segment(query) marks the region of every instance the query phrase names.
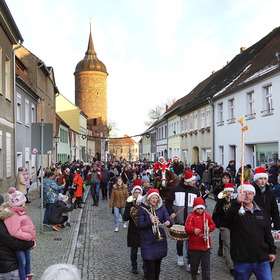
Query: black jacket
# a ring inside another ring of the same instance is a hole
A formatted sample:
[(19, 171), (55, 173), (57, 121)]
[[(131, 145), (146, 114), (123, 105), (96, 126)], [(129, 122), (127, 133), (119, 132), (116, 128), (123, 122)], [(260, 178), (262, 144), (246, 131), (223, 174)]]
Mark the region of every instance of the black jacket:
[(215, 222), (217, 228), (222, 227), (230, 228), (230, 224), (225, 212), (224, 207), (228, 203), (225, 198), (221, 199), (218, 199), (214, 209), (212, 217), (214, 222)]
[(101, 181), (103, 183), (108, 184), (108, 183), (110, 179), (110, 174), (108, 170), (106, 169), (101, 169), (102, 178)]
[(24, 251), (29, 249), (34, 246), (34, 241), (24, 241), (11, 236), (8, 231), (3, 221), (3, 220), (0, 219), (0, 273), (6, 273), (18, 269), (18, 261), (16, 256), (15, 253), (16, 250)]
[(135, 247), (140, 247), (140, 232), (130, 215), (130, 209), (135, 206), (134, 205), (132, 202), (127, 202), (126, 205), (124, 215), (123, 217), (125, 221), (129, 221), (127, 237), (127, 246), (130, 247), (137, 248)]
[(173, 164), (172, 166), (174, 173), (178, 176), (183, 173), (184, 169), (183, 165), (179, 163), (177, 164)]
[(266, 189), (264, 193), (262, 194), (259, 186), (255, 183), (253, 183), (254, 188), (255, 186), (256, 194), (254, 200), (257, 204), (265, 210), (268, 217), (274, 225), (274, 229), (279, 230), (280, 230), (280, 220), (278, 206), (275, 195), (274, 194), (269, 185), (266, 185)]
[(48, 217), (48, 222), (51, 224), (59, 224), (63, 222), (63, 220), (62, 213), (66, 213), (72, 211), (74, 207), (74, 205), (72, 202), (71, 207), (67, 207), (67, 204), (61, 200), (56, 200), (58, 201), (54, 203), (52, 207), (50, 215)]
[[(185, 225), (186, 220), (188, 215), (192, 212), (193, 198), (201, 196), (197, 187), (192, 187), (184, 184), (184, 180), (183, 178), (180, 182), (176, 187), (172, 188), (165, 202), (165, 205), (167, 210), (170, 216), (173, 213), (177, 213), (179, 214), (175, 217), (174, 223), (179, 224)], [(182, 208), (185, 208), (179, 213), (178, 213)]]
[(271, 227), (269, 221), (265, 212), (261, 207), (260, 210), (255, 209), (253, 215), (250, 211), (246, 211), (244, 216), (238, 214), (238, 210), (240, 209), (240, 205), (234, 200), (227, 212), (227, 218), (231, 226), (230, 227), (231, 234), (230, 241), (231, 256), (232, 260), (236, 262), (245, 263), (264, 262), (269, 260), (269, 254), (276, 254), (276, 248), (271, 232)]

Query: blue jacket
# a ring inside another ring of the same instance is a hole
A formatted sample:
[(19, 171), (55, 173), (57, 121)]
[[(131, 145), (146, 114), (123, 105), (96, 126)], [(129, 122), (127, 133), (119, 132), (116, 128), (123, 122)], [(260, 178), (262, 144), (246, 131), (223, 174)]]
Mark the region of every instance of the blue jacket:
[[(159, 228), (161, 236), (164, 240), (158, 242), (158, 234), (153, 234), (151, 218), (148, 212), (144, 208), (149, 210), (151, 206), (150, 206), (149, 202), (144, 195), (140, 208), (139, 206), (137, 225), (140, 231), (140, 239), (141, 255), (144, 260), (156, 260), (161, 259), (167, 255), (167, 245), (166, 234), (163, 228)], [(160, 197), (156, 206), (154, 206), (155, 212), (159, 219), (160, 223), (164, 223), (165, 221), (169, 221), (170, 223), (169, 227), (171, 227), (173, 224), (165, 207), (162, 202)]]

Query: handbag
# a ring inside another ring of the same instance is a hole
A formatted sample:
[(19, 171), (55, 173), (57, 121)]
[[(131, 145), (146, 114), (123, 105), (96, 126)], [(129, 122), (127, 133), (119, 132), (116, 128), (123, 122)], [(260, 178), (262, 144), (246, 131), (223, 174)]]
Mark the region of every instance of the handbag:
[(67, 188), (74, 191), (78, 190), (77, 189), (77, 184), (73, 183), (72, 184), (72, 185)]

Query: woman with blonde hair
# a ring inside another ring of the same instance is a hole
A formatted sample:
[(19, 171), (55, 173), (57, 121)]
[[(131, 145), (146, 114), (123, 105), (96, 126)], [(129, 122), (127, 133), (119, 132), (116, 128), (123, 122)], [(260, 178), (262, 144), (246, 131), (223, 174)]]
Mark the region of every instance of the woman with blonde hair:
[[(119, 214), (121, 214), (123, 219), (126, 203), (126, 200), (129, 195), (127, 187), (123, 182), (122, 178), (120, 177), (119, 177), (115, 185), (113, 185), (110, 202), (110, 206), (111, 210), (114, 210), (115, 226), (115, 232), (118, 232), (119, 228)], [(123, 227), (126, 228), (127, 226), (126, 222), (123, 220)]]

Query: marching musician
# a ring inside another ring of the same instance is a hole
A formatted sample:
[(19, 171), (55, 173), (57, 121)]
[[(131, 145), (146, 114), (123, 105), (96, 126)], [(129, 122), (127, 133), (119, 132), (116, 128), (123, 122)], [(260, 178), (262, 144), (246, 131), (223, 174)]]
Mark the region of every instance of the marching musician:
[[(197, 187), (195, 187), (196, 178), (190, 169), (185, 172), (184, 178), (182, 178), (179, 184), (171, 190), (169, 195), (165, 203), (168, 212), (170, 216), (174, 220), (174, 224), (185, 225), (188, 214), (192, 212), (193, 201), (195, 197), (199, 197), (200, 195), (199, 191)], [(184, 241), (176, 241), (177, 257), (177, 262), (179, 266), (184, 266), (183, 253), (183, 247)], [(190, 271), (190, 265), (191, 261), (189, 253), (188, 256), (188, 264), (187, 271)], [(188, 241), (185, 242), (188, 244)]]
[(215, 230), (215, 224), (212, 219), (211, 215), (204, 211), (205, 209), (205, 205), (204, 200), (200, 197), (195, 197), (193, 204), (193, 211), (188, 217), (185, 225), (185, 229), (188, 234), (189, 232), (189, 248), (191, 256), (191, 272), (192, 280), (197, 280), (198, 267), (201, 262), (202, 274), (202, 280), (210, 280), (210, 255), (211, 243), (209, 233)]
[(147, 279), (151, 280), (155, 280), (159, 279), (160, 269), (161, 262), (163, 257), (167, 256), (167, 245), (166, 234), (164, 230), (157, 225), (161, 222), (164, 226), (171, 227), (173, 224), (159, 194), (159, 191), (156, 189), (149, 189), (147, 194), (143, 197), (141, 205), (138, 211), (137, 225), (140, 231), (140, 241), (141, 253), (142, 257), (145, 261), (147, 269)]
[(234, 187), (233, 183), (226, 183), (224, 187), (224, 191), (221, 192), (218, 196), (218, 200), (214, 209), (215, 213), (212, 214), (216, 216), (218, 223), (216, 226), (219, 227), (221, 239), (223, 244), (224, 254), (225, 252), (226, 263), (229, 269), (232, 276), (234, 275), (233, 263), (230, 254), (230, 226), (229, 221), (226, 216), (227, 211), (231, 204), (231, 195), (232, 195), (234, 191)]
[[(123, 217), (124, 221), (129, 221), (127, 237), (127, 246), (131, 248), (131, 252), (130, 256), (132, 268), (132, 273), (134, 274), (138, 274), (137, 263), (137, 259), (138, 247), (140, 247), (140, 232), (138, 228), (137, 227), (137, 220), (139, 205), (141, 201), (140, 199), (143, 193), (142, 187), (140, 186), (134, 186), (132, 190), (132, 201), (127, 201)], [(143, 265), (142, 267), (143, 269), (145, 277), (147, 272), (145, 262), (143, 259)]]
[[(231, 257), (233, 261), (234, 269), (234, 280), (249, 280), (252, 274), (254, 273), (258, 280), (272, 280), (272, 276), (269, 262), (273, 262), (276, 257), (276, 247), (271, 232), (271, 225), (266, 213), (254, 200), (256, 192), (255, 188), (251, 184), (244, 182), (242, 187), (244, 192), (238, 194), (237, 200), (233, 201), (227, 212), (227, 216), (230, 224)], [(242, 201), (245, 211), (245, 215), (239, 215), (240, 205)]]
[(184, 166), (180, 163), (179, 158), (180, 157), (174, 156), (173, 159), (172, 166), (171, 166), (174, 173), (178, 176), (182, 176), (182, 174), (184, 170)]

